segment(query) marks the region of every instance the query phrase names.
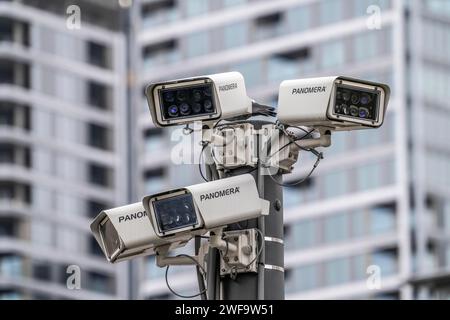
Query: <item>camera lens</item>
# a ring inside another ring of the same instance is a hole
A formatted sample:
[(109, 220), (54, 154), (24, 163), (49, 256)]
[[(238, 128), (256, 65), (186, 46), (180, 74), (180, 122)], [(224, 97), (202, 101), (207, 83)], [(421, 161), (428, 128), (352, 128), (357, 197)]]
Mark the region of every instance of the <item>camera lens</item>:
[(352, 93), (351, 99), (351, 103), (354, 104), (358, 104), (360, 100), (360, 96), (358, 94), (354, 93), (353, 95)]
[(187, 115), (191, 113), (191, 109), (189, 105), (190, 104), (184, 103), (182, 103), (179, 108), (180, 109), (180, 113), (183, 115)]
[(185, 91), (183, 90), (181, 90), (177, 92), (177, 99), (180, 101), (184, 101), (186, 99), (186, 95), (187, 96)]
[(344, 104), (341, 105), (342, 111), (345, 115), (348, 115), (350, 113), (348, 105)]
[(199, 90), (195, 90), (194, 92), (193, 90), (193, 97), (194, 101), (198, 102), (199, 101), (202, 99), (202, 94)]
[(198, 113), (200, 112), (202, 107), (200, 103), (194, 103), (192, 107), (193, 114), (194, 113)]
[(181, 215), (177, 214), (175, 217), (175, 221), (174, 221), (176, 225), (178, 225), (182, 224), (183, 220)]
[(359, 112), (359, 111), (357, 107), (352, 105), (351, 107), (350, 105), (350, 115), (355, 117), (358, 116)]
[(212, 111), (212, 102), (209, 100), (205, 100), (204, 103), (204, 107), (206, 111)]
[(168, 110), (168, 112), (169, 116), (174, 117), (178, 115), (178, 107), (175, 105), (171, 105)]
[(368, 94), (364, 94), (362, 95), (360, 100), (361, 104), (366, 105), (370, 102), (370, 98)]
[(350, 93), (346, 91), (342, 93), (342, 97), (344, 101), (349, 101), (351, 97)]
[(174, 101), (175, 97), (173, 92), (166, 92), (164, 95), (164, 100), (168, 102), (172, 102)]
[(192, 217), (188, 214), (185, 214), (183, 217), (183, 222), (186, 224), (190, 222), (191, 218)]
[(364, 118), (368, 117), (369, 115), (369, 110), (366, 108), (359, 108), (359, 117)]

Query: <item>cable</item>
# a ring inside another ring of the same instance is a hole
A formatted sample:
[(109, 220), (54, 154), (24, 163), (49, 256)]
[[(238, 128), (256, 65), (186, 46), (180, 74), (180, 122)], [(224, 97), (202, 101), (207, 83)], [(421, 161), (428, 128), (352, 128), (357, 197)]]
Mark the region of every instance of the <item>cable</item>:
[[(207, 288), (205, 286), (205, 289), (198, 293), (193, 295), (182, 295), (174, 291), (169, 284), (168, 279), (168, 273), (170, 265), (167, 265), (165, 273), (165, 281), (167, 286), (171, 293), (181, 298), (194, 298), (198, 296), (202, 295), (207, 292)], [(203, 267), (198, 261), (191, 256), (190, 256), (186, 254), (180, 254), (175, 257), (185, 257), (190, 259), (195, 262), (197, 266), (202, 272), (202, 276), (205, 277), (206, 273)]]
[(273, 176), (269, 174), (270, 178), (278, 185), (284, 187), (293, 187), (298, 185), (306, 181), (312, 174), (318, 165), (320, 161), (323, 157), (323, 154), (321, 153), (320, 152), (318, 157), (317, 155), (317, 159), (309, 173), (303, 178), (293, 183), (279, 183), (279, 182), (275, 180)]
[[(196, 270), (197, 280), (200, 292), (205, 291), (202, 295), (201, 293), (201, 300), (207, 300), (206, 290), (205, 283), (204, 279), (200, 271), (200, 270), (199, 266), (196, 266)], [(195, 255), (198, 256), (200, 251), (201, 243), (202, 236), (196, 235), (195, 238)]]
[(202, 149), (199, 156), (199, 162), (198, 166), (199, 172), (201, 176), (205, 182), (209, 182), (209, 180), (204, 176), (201, 165), (202, 165), (202, 155), (205, 149), (209, 144), (209, 142), (207, 142), (203, 144)]

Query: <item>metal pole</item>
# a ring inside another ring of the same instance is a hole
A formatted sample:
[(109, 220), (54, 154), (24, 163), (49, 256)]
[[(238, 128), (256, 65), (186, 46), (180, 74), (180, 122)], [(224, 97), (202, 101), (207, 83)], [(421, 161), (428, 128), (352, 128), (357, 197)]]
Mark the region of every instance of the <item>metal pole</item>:
[[(220, 299), (227, 300), (250, 299), (248, 300), (267, 299), (280, 300), (285, 298), (284, 289), (284, 259), (283, 208), (282, 187), (274, 182), (273, 179), (280, 183), (282, 180), (281, 174), (274, 175), (273, 178), (265, 175), (260, 175), (260, 169), (251, 173), (255, 178), (261, 197), (271, 202), (269, 215), (261, 219), (254, 219), (231, 225), (226, 230), (235, 230), (251, 228), (259, 228), (264, 235), (263, 243), (264, 247), (263, 253), (260, 260), (261, 268), (258, 268), (258, 273), (248, 273), (238, 274), (234, 280), (228, 276), (220, 279), (220, 283), (222, 295)], [(233, 176), (242, 174), (248, 172), (249, 168), (240, 168), (228, 172), (226, 176)], [(270, 123), (263, 121), (249, 121), (254, 125), (255, 129), (260, 129), (262, 125)], [(258, 151), (257, 155), (260, 160), (262, 148), (258, 145)]]

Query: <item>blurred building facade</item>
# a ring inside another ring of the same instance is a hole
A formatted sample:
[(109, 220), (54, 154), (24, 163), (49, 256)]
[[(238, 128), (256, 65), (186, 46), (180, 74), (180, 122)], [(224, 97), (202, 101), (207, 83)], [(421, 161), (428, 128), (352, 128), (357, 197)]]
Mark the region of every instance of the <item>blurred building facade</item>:
[[(0, 1), (0, 299), (96, 299), (128, 297), (127, 265), (113, 266), (107, 263), (90, 233), (89, 224), (92, 217), (105, 207), (122, 204), (127, 201), (127, 185), (122, 182), (127, 180), (126, 133), (126, 58), (126, 38), (120, 30), (119, 7), (107, 1)], [(82, 29), (69, 29), (66, 25), (68, 15), (66, 11), (71, 4), (82, 6)], [(69, 265), (77, 265), (81, 270), (81, 290), (67, 290), (67, 281), (74, 272)]]
[[(137, 111), (141, 144), (138, 151), (139, 164), (135, 177), (143, 179), (143, 185), (134, 193), (141, 195), (166, 187), (185, 183), (197, 169), (193, 167), (181, 173), (166, 160), (170, 152), (167, 132), (152, 127), (143, 95), (143, 87), (151, 81), (234, 70), (244, 73), (249, 95), (256, 100), (276, 105), (278, 84), (285, 79), (336, 74), (345, 74), (389, 83), (393, 92), (385, 125), (379, 130), (333, 134), (331, 147), (325, 151), (325, 159), (309, 181), (295, 189), (284, 188), (286, 296), (291, 299), (316, 298), (360, 298), (399, 299), (443, 297), (448, 296), (446, 289), (434, 288), (434, 277), (445, 278), (450, 261), (449, 233), (450, 229), (449, 192), (450, 173), (449, 142), (444, 137), (450, 118), (448, 98), (450, 42), (449, 1), (347, 0), (289, 0), (267, 1), (237, 0), (203, 0), (181, 1), (166, 0), (162, 1), (136, 1), (132, 13), (137, 82), (134, 107)], [(139, 285), (136, 289), (138, 298), (173, 298), (166, 288), (162, 270), (156, 269), (152, 257), (139, 262)], [(187, 293), (196, 293), (196, 280), (191, 270), (174, 272), (169, 279), (179, 291)], [(313, 163), (313, 159), (302, 153), (295, 172), (284, 179), (293, 180), (305, 174)], [(381, 273), (381, 290), (368, 290), (367, 283), (371, 265), (378, 266)], [(381, 27), (377, 27), (377, 13), (381, 14)]]
[[(64, 28), (67, 7), (75, 1), (0, 1), (0, 37), (1, 184), (0, 231), (0, 298), (62, 297), (66, 298), (127, 297), (136, 299), (171, 298), (164, 279), (164, 270), (156, 267), (152, 256), (112, 266), (105, 263), (88, 231), (89, 219), (101, 209), (139, 200), (142, 195), (200, 181), (197, 165), (173, 165), (170, 160), (171, 132), (153, 127), (142, 90), (151, 81), (236, 70), (244, 74), (249, 95), (258, 101), (276, 106), (278, 86), (281, 80), (313, 76), (344, 74), (389, 83), (393, 92), (386, 121), (381, 129), (334, 134), (332, 147), (325, 150), (325, 158), (309, 180), (297, 189), (284, 189), (286, 296), (291, 299), (314, 298), (416, 298), (447, 297), (450, 293), (445, 287), (450, 259), (450, 148), (445, 129), (450, 123), (449, 99), (450, 74), (450, 8), (447, 1), (355, 0), (135, 0), (123, 19), (123, 9), (114, 1), (78, 1), (87, 22), (78, 31)], [(196, 293), (196, 279), (190, 267), (178, 267), (171, 270), (170, 283), (181, 293)], [(72, 291), (65, 289), (65, 267), (76, 263), (83, 271), (83, 290)], [(288, 181), (298, 179), (310, 169), (314, 159), (302, 154), (295, 172), (284, 178)], [(367, 286), (368, 268), (377, 265), (381, 272), (381, 290), (369, 290)], [(376, 26), (378, 9), (382, 26)]]

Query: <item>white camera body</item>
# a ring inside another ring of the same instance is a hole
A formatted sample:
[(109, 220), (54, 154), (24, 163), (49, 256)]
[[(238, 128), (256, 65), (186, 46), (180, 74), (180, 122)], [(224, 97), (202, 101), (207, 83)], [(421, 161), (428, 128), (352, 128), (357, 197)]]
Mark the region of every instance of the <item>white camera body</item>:
[(290, 80), (284, 81), (280, 84), (277, 117), (281, 123), (294, 126), (298, 125), (336, 130), (350, 130), (380, 127), (383, 123), (390, 94), (390, 89), (387, 85), (364, 80), (360, 80), (341, 76), (324, 77)]
[[(117, 262), (141, 256), (154, 254), (157, 247), (168, 244), (166, 241), (157, 236), (148, 218), (147, 214), (141, 202), (102, 211), (91, 224), (90, 228), (94, 236), (106, 257), (109, 262)], [(193, 236), (186, 235), (183, 239), (179, 238), (178, 242), (170, 242), (171, 249), (185, 245)]]
[(150, 84), (145, 91), (152, 119), (156, 127), (161, 127), (186, 124), (198, 121), (217, 121), (221, 119), (225, 119), (252, 113), (252, 101), (247, 95), (244, 78), (241, 73), (237, 72), (222, 73), (174, 80)]
[(190, 186), (144, 197), (143, 202), (144, 207), (147, 212), (156, 234), (165, 239), (176, 238), (191, 234), (203, 234), (211, 230), (242, 221), (259, 217), (268, 214), (270, 202), (260, 198), (253, 175), (245, 174)]
[(164, 246), (167, 251), (183, 246), (196, 235), (202, 235), (212, 230), (234, 223), (269, 214), (269, 201), (260, 198), (258, 192), (254, 178), (249, 174), (245, 174), (168, 191), (145, 197), (142, 202), (102, 211), (91, 224), (91, 231), (109, 262), (117, 262), (141, 256), (154, 254), (158, 248)]

